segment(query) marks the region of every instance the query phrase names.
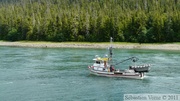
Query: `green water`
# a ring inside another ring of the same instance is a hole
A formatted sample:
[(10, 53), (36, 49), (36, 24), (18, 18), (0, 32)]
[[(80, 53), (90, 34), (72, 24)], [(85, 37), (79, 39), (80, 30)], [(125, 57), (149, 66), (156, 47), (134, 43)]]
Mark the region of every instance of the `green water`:
[[(122, 60), (132, 56), (136, 56), (141, 60), (137, 61), (141, 64), (142, 63), (152, 64), (151, 71), (147, 74), (145, 79), (141, 80), (114, 78), (99, 77), (91, 75), (89, 73), (87, 66), (92, 64), (94, 56), (98, 54), (102, 56), (106, 53), (106, 49), (81, 49), (59, 48), (55, 48), (50, 49), (46, 48), (29, 48), (7, 47), (0, 47), (0, 101), (87, 101), (122, 101), (124, 94), (142, 94), (146, 93), (161, 94), (180, 94), (180, 52), (176, 51), (135, 50), (128, 50), (114, 49), (114, 56), (116, 57), (116, 61)], [(128, 62), (117, 66), (123, 69), (130, 64)]]

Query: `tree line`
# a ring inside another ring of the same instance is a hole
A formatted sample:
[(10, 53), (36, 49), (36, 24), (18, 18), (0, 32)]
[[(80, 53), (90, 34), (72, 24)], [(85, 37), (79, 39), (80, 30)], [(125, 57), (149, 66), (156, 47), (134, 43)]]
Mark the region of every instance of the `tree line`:
[(93, 42), (102, 42), (109, 41), (109, 37), (114, 37), (115, 42), (135, 42), (144, 43), (167, 42), (180, 42), (180, 4), (179, 0), (0, 0), (0, 40), (17, 41), (21, 40), (40, 41), (49, 41), (64, 42), (68, 41)]

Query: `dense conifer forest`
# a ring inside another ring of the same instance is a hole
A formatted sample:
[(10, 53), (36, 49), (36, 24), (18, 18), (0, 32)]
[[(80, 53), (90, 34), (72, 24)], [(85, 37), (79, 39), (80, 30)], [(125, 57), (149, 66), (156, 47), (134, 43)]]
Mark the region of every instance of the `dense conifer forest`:
[(0, 40), (17, 41), (21, 40), (40, 41), (53, 41), (62, 42), (71, 41), (78, 42), (76, 41), (85, 42), (102, 42), (109, 41), (109, 37), (112, 36), (116, 42), (135, 42), (144, 43), (167, 42), (180, 42), (180, 0), (0, 0)]

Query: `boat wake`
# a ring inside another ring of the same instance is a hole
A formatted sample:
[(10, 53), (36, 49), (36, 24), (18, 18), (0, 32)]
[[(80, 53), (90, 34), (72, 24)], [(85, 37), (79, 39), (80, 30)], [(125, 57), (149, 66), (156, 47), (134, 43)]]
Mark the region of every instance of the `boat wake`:
[(13, 82), (0, 82), (0, 85), (4, 85), (13, 84)]

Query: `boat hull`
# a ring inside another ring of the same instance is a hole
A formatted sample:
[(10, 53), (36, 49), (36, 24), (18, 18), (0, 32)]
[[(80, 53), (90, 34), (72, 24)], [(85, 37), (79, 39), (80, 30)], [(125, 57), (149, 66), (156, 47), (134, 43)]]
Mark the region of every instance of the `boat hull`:
[(126, 78), (139, 79), (143, 79), (144, 77), (144, 75), (139, 73), (130, 73), (116, 72), (109, 72), (97, 71), (90, 68), (89, 69), (91, 74), (98, 76), (109, 77), (122, 78)]

